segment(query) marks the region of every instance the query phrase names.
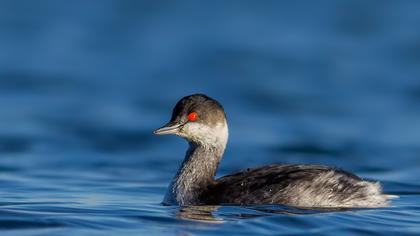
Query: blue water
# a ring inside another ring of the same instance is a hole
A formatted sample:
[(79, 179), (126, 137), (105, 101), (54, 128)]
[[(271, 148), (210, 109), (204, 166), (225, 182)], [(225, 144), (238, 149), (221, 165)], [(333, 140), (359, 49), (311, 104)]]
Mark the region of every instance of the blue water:
[[(420, 29), (420, 1), (406, 1), (236, 1), (178, 2), (172, 1), (28, 1), (2, 0), (0, 8), (0, 235), (303, 235), (344, 235), (357, 234), (380, 235), (420, 235)], [(382, 181), (386, 193), (400, 195), (389, 208), (363, 210), (329, 211), (295, 209), (285, 206), (237, 206), (177, 208), (160, 205), (167, 186), (183, 157), (187, 143), (176, 137), (154, 137), (152, 131), (166, 122), (176, 101), (181, 97), (196, 92), (203, 92), (219, 100), (225, 107), (230, 123), (230, 138), (228, 149), (219, 169), (218, 176), (249, 167), (271, 163), (316, 163), (341, 167), (368, 179)]]

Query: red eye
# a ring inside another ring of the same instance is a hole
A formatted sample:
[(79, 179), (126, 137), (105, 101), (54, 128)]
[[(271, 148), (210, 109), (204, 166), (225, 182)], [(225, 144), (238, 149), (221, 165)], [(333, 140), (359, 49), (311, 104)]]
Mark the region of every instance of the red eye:
[(188, 120), (192, 122), (196, 121), (198, 118), (198, 114), (195, 112), (191, 112), (188, 116)]

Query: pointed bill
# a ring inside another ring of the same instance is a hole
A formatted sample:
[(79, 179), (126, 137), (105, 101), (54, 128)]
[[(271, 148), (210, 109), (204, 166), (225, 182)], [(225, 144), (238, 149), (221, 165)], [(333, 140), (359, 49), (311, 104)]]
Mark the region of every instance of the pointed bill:
[(164, 126), (154, 131), (154, 134), (158, 135), (175, 134), (179, 132), (180, 128), (182, 128), (182, 124), (174, 123), (175, 122), (170, 122)]

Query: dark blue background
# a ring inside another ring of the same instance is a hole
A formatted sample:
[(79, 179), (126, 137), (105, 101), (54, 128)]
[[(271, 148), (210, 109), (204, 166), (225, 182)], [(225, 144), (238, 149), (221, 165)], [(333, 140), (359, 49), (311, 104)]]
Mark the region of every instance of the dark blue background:
[[(381, 235), (388, 233), (419, 233), (420, 220), (418, 174), (420, 170), (420, 3), (416, 1), (170, 1), (24, 1), (2, 0), (0, 6), (0, 229), (2, 235), (61, 235), (216, 234), (220, 235), (317, 233), (322, 234), (369, 233)], [(336, 166), (384, 183), (386, 192), (402, 196), (386, 209), (316, 214), (285, 209), (303, 216), (276, 214), (285, 210), (281, 206), (265, 208), (224, 207), (210, 211), (220, 224), (187, 221), (178, 215), (179, 208), (160, 206), (166, 187), (183, 157), (186, 144), (180, 138), (152, 136), (153, 129), (161, 126), (169, 119), (172, 107), (180, 97), (198, 92), (205, 93), (223, 103), (229, 119), (230, 141), (218, 175), (268, 163), (318, 163)]]

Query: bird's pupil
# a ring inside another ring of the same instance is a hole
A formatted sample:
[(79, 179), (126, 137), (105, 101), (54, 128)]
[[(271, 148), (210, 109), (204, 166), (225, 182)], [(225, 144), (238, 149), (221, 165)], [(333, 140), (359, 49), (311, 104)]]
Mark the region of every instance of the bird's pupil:
[(191, 121), (196, 121), (198, 118), (198, 114), (195, 112), (193, 112), (188, 115), (188, 120)]

